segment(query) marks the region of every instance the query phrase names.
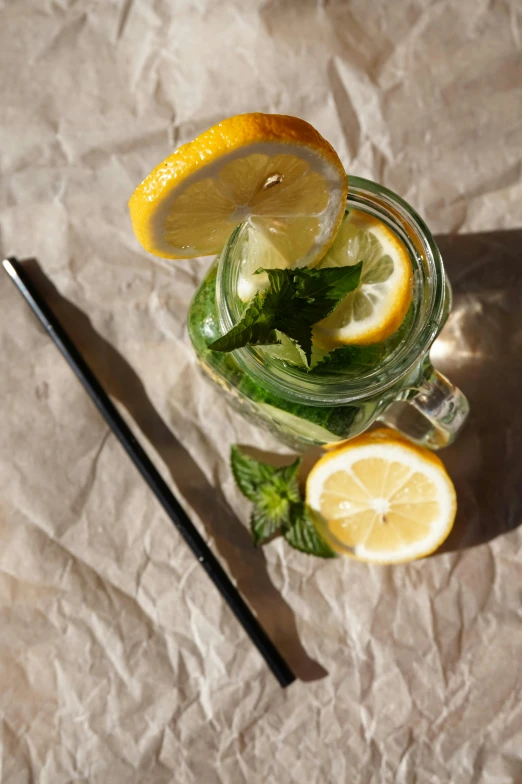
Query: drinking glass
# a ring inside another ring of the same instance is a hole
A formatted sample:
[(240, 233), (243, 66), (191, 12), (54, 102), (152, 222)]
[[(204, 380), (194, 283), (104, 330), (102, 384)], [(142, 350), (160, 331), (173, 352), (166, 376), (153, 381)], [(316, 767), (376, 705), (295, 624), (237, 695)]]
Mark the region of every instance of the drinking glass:
[(229, 330), (240, 319), (244, 306), (237, 293), (247, 227), (239, 227), (232, 235), (220, 256), (214, 263), (195, 295), (189, 314), (189, 332), (202, 367), (245, 415), (266, 427), (295, 449), (312, 445), (333, 445), (358, 435), (378, 420), (398, 430), (415, 442), (436, 449), (452, 442), (464, 424), (469, 408), (465, 395), (432, 366), (428, 352), (447, 319), (451, 306), (451, 291), (435, 241), (422, 219), (403, 199), (384, 187), (362, 178), (350, 177), (347, 208), (364, 211), (386, 224), (402, 242), (407, 250), (413, 271), (413, 298), (407, 331), (377, 364), (352, 374), (348, 368), (346, 374), (316, 375), (272, 356), (264, 347), (244, 347), (227, 354), (209, 350), (207, 345)]

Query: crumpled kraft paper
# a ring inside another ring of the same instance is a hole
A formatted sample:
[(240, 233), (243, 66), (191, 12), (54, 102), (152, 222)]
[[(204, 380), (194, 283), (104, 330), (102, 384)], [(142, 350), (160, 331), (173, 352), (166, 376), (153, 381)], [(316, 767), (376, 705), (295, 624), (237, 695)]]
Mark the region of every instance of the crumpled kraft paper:
[[(522, 532), (522, 412), (520, 400), (522, 357), (522, 52), (521, 9), (516, 0), (497, 3), (414, 0), (399, 3), (277, 0), (174, 2), (63, 0), (0, 1), (0, 243), (2, 253), (37, 259), (30, 267), (69, 330), (265, 626), (300, 678), (285, 692), (278, 685), (7, 278), (0, 275), (0, 342), (0, 779), (4, 784), (147, 783), (299, 782), (508, 784), (522, 781)], [(434, 349), (434, 361), (469, 396), (473, 416), (458, 442), (442, 455), (458, 487), (460, 516), (446, 552), (406, 566), (377, 567), (344, 560), (323, 562), (292, 551), (281, 540), (255, 551), (247, 528), (248, 508), (234, 486), (226, 460), (231, 442), (282, 455), (286, 449), (238, 417), (198, 372), (185, 327), (188, 304), (210, 261), (158, 263), (142, 251), (133, 237), (125, 203), (137, 183), (169, 152), (226, 115), (253, 110), (298, 114), (312, 123), (335, 145), (348, 171), (380, 181), (413, 203), (437, 235), (454, 289), (455, 311)]]

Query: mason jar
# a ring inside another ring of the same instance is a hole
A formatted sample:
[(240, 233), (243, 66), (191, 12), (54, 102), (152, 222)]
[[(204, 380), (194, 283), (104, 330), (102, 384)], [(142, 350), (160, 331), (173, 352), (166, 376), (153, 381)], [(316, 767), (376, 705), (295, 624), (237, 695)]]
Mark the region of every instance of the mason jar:
[[(350, 177), (347, 208), (366, 212), (386, 224), (407, 249), (413, 272), (412, 313), (406, 333), (378, 364), (355, 373), (318, 375), (274, 357), (263, 347), (244, 347), (229, 353), (212, 351), (208, 345), (230, 330), (241, 317), (244, 307), (238, 295), (238, 282), (248, 228), (245, 224), (234, 231), (220, 256), (215, 260), (194, 296), (188, 318), (189, 333), (202, 368), (235, 407), (250, 419), (266, 428), (296, 450), (312, 445), (332, 446), (360, 434), (378, 419), (401, 431), (412, 440), (435, 449), (447, 445), (454, 439), (464, 423), (469, 409), (465, 396), (431, 365), (429, 351), (446, 320), (451, 306), (451, 291), (444, 272), (441, 256), (432, 235), (418, 214), (401, 198), (386, 188), (362, 178)], [(404, 416), (405, 403), (414, 416)]]

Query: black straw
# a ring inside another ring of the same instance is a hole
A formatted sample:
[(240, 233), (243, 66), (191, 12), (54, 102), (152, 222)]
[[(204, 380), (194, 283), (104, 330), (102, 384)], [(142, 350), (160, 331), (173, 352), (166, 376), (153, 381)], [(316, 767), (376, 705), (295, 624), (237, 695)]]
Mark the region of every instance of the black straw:
[(43, 297), (28, 277), (22, 264), (13, 257), (3, 261), (4, 268), (77, 376), (99, 411), (170, 518), (263, 657), (281, 686), (286, 687), (295, 680), (295, 676), (265, 632), (212, 552), (120, 414)]

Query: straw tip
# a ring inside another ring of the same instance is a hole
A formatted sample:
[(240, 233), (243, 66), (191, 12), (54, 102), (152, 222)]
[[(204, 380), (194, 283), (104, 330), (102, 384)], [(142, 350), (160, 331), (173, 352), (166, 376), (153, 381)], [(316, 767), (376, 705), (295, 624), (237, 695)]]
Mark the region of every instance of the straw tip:
[(12, 257), (7, 257), (2, 260), (2, 265), (7, 273), (12, 277), (17, 277), (17, 271), (15, 266), (17, 262), (16, 258)]

